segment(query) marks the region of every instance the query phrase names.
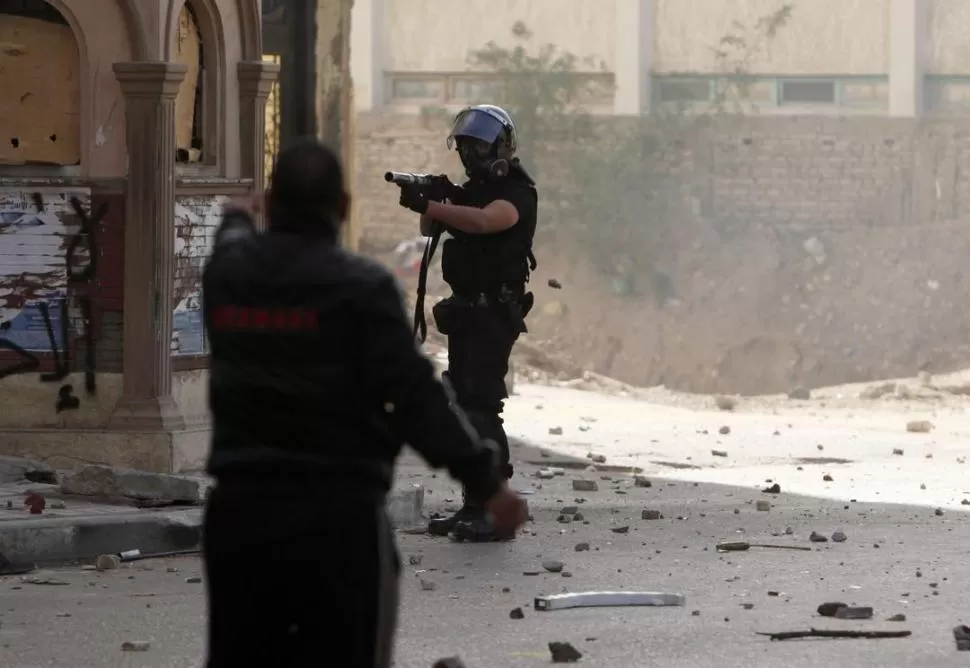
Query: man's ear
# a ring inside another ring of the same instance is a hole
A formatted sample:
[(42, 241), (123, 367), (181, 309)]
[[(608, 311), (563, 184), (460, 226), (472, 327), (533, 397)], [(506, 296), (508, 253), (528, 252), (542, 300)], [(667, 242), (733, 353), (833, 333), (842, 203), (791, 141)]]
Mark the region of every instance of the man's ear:
[(337, 212), (340, 222), (345, 222), (349, 215), (351, 203), (351, 196), (347, 192), (342, 192), (337, 208)]

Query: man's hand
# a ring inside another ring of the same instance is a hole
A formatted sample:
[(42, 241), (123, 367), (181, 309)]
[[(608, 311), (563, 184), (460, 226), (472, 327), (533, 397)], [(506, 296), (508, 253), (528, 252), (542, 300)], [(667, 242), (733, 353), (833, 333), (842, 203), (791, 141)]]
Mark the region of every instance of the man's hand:
[(513, 532), (522, 526), (528, 518), (527, 513), (527, 506), (524, 500), (504, 485), (486, 504), (486, 510), (490, 513), (494, 527), (499, 533), (509, 533)]
[(421, 187), (416, 185), (406, 185), (401, 187), (401, 193), (399, 203), (402, 207), (406, 208), (423, 215), (427, 212), (428, 208), (429, 199), (427, 195)]

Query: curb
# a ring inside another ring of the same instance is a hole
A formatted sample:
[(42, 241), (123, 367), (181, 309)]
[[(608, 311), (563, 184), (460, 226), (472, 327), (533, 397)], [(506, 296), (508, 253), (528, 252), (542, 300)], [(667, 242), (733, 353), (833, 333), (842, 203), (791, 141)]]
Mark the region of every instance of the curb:
[[(103, 554), (115, 554), (136, 549), (146, 554), (195, 549), (201, 545), (202, 525), (202, 508), (168, 511), (149, 511), (141, 510), (97, 516), (9, 520), (0, 522), (0, 554), (12, 563), (54, 564), (91, 559)], [(387, 498), (388, 513), (395, 528), (413, 527), (422, 521), (424, 502), (424, 487), (417, 486), (410, 489), (392, 491)]]

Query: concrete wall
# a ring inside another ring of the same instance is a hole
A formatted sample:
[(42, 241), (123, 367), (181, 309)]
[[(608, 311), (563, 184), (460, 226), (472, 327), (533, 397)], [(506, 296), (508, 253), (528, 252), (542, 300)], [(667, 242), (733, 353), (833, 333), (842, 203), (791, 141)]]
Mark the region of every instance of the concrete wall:
[[(785, 75), (886, 74), (889, 70), (889, 22), (890, 0), (813, 0), (794, 3), (793, 18), (765, 48), (756, 50), (749, 64), (751, 74)], [(712, 51), (724, 35), (732, 31), (732, 22), (736, 21), (752, 29), (759, 19), (776, 11), (783, 3), (778, 0), (749, 0), (731, 3), (711, 3), (704, 0), (658, 0), (654, 72), (659, 73), (701, 73), (717, 71)]]
[(463, 71), (468, 69), (468, 53), (491, 40), (506, 47), (517, 44), (510, 31), (514, 23), (520, 20), (533, 31), (535, 44), (555, 44), (584, 58), (588, 57), (612, 71), (614, 63), (615, 0), (571, 0), (567, 11), (562, 0), (474, 0), (385, 0), (383, 29), (384, 33), (384, 68), (389, 71), (410, 72)]

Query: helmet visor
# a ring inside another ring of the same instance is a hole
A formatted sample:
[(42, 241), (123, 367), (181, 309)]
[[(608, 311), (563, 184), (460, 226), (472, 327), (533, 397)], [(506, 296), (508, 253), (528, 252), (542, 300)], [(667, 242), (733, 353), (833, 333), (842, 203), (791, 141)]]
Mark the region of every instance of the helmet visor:
[(459, 137), (471, 137), (492, 144), (500, 137), (505, 128), (504, 124), (499, 120), (485, 111), (478, 109), (470, 109), (461, 113), (456, 119), (451, 133), (448, 139), (449, 150), (454, 147), (455, 139)]

